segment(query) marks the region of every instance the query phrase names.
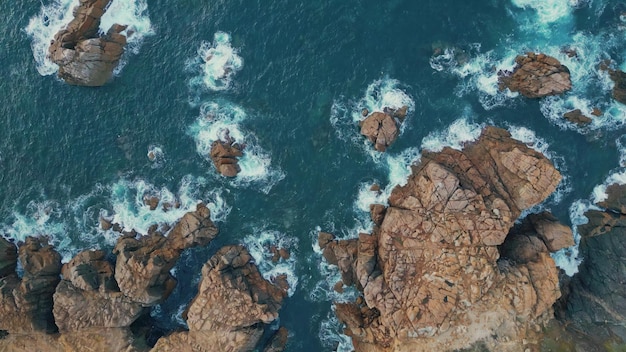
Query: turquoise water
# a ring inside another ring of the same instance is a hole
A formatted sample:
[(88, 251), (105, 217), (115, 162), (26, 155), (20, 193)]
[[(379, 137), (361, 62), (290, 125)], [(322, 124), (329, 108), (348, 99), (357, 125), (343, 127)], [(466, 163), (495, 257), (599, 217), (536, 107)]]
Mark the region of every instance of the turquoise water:
[[(292, 260), (274, 265), (254, 250), (258, 263), (266, 276), (287, 272), (294, 287), (281, 312), (280, 323), (291, 331), (289, 351), (313, 351), (349, 348), (332, 318), (331, 301), (350, 297), (331, 292), (337, 277), (333, 269), (323, 265), (314, 245), (318, 228), (348, 238), (369, 227), (365, 210), (375, 196), (366, 191), (374, 181), (388, 191), (406, 177), (406, 169), (423, 147), (433, 148), (472, 138), (484, 123), (506, 127), (547, 150), (566, 178), (558, 194), (543, 204), (569, 225), (571, 205), (578, 199), (588, 199), (594, 187), (619, 166), (620, 149), (614, 141), (624, 133), (625, 107), (610, 100), (610, 82), (595, 68), (602, 59), (612, 58), (618, 66), (626, 63), (626, 34), (619, 16), (626, 6), (618, 1), (485, 1), (480, 4), (458, 1), (338, 1), (167, 1), (115, 0), (117, 18), (135, 25), (131, 52), (123, 58), (125, 65), (108, 86), (94, 89), (68, 86), (54, 77), (54, 70), (40, 56), (54, 21), (51, 9), (70, 10), (72, 1), (48, 0), (0, 4), (5, 20), (0, 23), (0, 93), (0, 233), (17, 240), (28, 235), (49, 235), (67, 259), (82, 249), (111, 246), (116, 237), (97, 228), (99, 214), (115, 214), (120, 222), (141, 232), (157, 221), (173, 221), (200, 200), (210, 203), (221, 233), (209, 247), (186, 252), (176, 269), (179, 286), (167, 302), (152, 312), (165, 329), (177, 327), (181, 308), (194, 296), (202, 264), (223, 244), (244, 243), (254, 249), (279, 240), (292, 250)], [(493, 90), (496, 69), (509, 66), (514, 55), (529, 50), (545, 51), (560, 58), (572, 71), (575, 90), (563, 97), (534, 102)], [(383, 105), (409, 101), (414, 107), (397, 142), (382, 156), (374, 153), (358, 134), (355, 119), (362, 107), (379, 108)], [(218, 132), (215, 126), (226, 126), (248, 144), (249, 157), (244, 161), (244, 174), (232, 181), (217, 176), (206, 156), (206, 146)], [(598, 105), (605, 114), (585, 130), (563, 123), (557, 116), (575, 107), (588, 111)], [(182, 200), (179, 212), (150, 212), (140, 204), (144, 192)], [(564, 46), (575, 46), (580, 58), (572, 60), (559, 51)], [(226, 80), (222, 77), (224, 65), (231, 67)], [(149, 161), (148, 151), (156, 152), (157, 161)], [(209, 52), (214, 59), (208, 65), (204, 60)], [(47, 19), (39, 12), (47, 8)]]

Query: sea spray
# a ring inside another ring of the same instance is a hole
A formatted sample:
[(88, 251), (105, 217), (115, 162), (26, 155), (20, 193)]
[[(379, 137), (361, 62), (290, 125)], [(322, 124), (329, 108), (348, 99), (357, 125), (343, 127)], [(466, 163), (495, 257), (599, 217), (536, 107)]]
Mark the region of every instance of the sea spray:
[[(218, 140), (230, 140), (241, 145), (245, 145), (242, 156), (238, 162), (241, 170), (236, 177), (227, 181), (234, 187), (244, 187), (257, 186), (260, 191), (267, 194), (273, 186), (285, 177), (284, 173), (279, 169), (273, 167), (271, 157), (258, 143), (255, 135), (243, 129), (242, 125), (248, 117), (247, 113), (240, 107), (226, 101), (208, 102), (203, 104), (200, 109), (200, 115), (188, 129), (188, 133), (195, 140), (197, 153), (212, 165), (210, 154), (212, 143)], [(212, 170), (212, 174), (216, 174), (216, 171)]]
[(189, 81), (190, 89), (195, 90), (199, 88), (207, 89), (213, 91), (223, 91), (228, 89), (232, 86), (233, 76), (243, 68), (243, 60), (239, 55), (239, 49), (233, 48), (231, 44), (231, 38), (229, 34), (224, 32), (219, 31), (214, 34), (213, 42), (202, 42), (197, 52), (199, 56), (187, 63), (187, 70), (193, 70), (200, 74)]
[[(286, 276), (289, 285), (288, 294), (291, 297), (295, 292), (298, 285), (298, 276), (296, 273), (296, 259), (298, 252), (298, 239), (277, 231), (257, 229), (252, 234), (244, 238), (243, 243), (254, 259), (254, 261), (262, 275), (265, 279), (271, 282), (278, 277), (282, 275)], [(272, 258), (276, 254), (271, 252), (271, 247), (278, 251), (282, 249), (289, 251), (289, 258)]]
[(459, 118), (442, 131), (438, 131), (432, 132), (423, 139), (421, 145), (423, 149), (433, 152), (438, 152), (442, 151), (444, 147), (448, 147), (459, 150), (463, 148), (465, 144), (477, 140), (485, 126), (486, 125), (469, 122), (467, 118)]

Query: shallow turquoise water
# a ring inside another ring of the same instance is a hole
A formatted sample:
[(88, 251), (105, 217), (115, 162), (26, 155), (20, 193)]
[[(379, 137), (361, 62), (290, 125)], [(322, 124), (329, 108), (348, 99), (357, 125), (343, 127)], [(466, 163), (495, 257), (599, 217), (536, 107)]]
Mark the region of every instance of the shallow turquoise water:
[[(109, 245), (96, 224), (101, 208), (111, 212), (115, 206), (139, 214), (132, 198), (142, 182), (190, 196), (190, 202), (223, 200), (231, 210), (219, 224), (221, 235), (208, 247), (186, 253), (175, 271), (180, 286), (157, 315), (167, 329), (177, 325), (172, 317), (195, 293), (200, 267), (221, 245), (252, 241), (270, 230), (289, 240), (296, 262), (285, 264), (299, 280), (295, 293), (285, 303), (279, 322), (291, 331), (290, 351), (330, 350), (338, 338), (320, 326), (330, 315), (330, 301), (338, 295), (325, 293), (326, 273), (319, 268), (320, 258), (313, 249), (315, 227), (352, 237), (367, 214), (354, 208), (361, 183), (389, 183), (390, 168), (384, 159), (374, 160), (358, 136), (350, 115), (372, 82), (398, 79), (398, 87), (414, 100), (415, 108), (400, 138), (387, 152), (396, 157), (408, 148), (419, 148), (425, 136), (443, 130), (459, 118), (476, 124), (489, 123), (526, 127), (545, 141), (568, 181), (561, 198), (545, 203), (562, 221), (569, 223), (569, 205), (576, 199), (585, 198), (618, 164), (619, 152), (613, 141), (624, 132), (618, 105), (614, 117), (586, 132), (559, 125), (542, 114), (546, 103), (484, 94), (476, 77), (487, 74), (512, 51), (556, 49), (576, 42), (575, 33), (582, 32), (581, 55), (587, 60), (610, 57), (619, 65), (624, 63), (625, 36), (619, 16), (626, 6), (618, 1), (595, 1), (572, 8), (566, 0), (545, 3), (565, 5), (565, 14), (547, 22), (532, 8), (523, 9), (508, 1), (488, 1), (480, 5), (458, 1), (294, 1), (178, 1), (149, 1), (147, 12), (155, 34), (146, 37), (137, 54), (127, 56), (127, 64), (109, 85), (94, 89), (68, 86), (54, 77), (39, 75), (26, 28), (43, 4), (32, 1), (0, 4), (5, 20), (0, 23), (0, 71), (3, 78), (0, 82), (0, 229), (7, 238), (33, 234), (49, 234), (68, 256), (86, 248)], [(212, 165), (196, 151), (196, 142), (190, 128), (200, 115), (200, 104), (209, 102), (240, 107), (247, 116), (239, 125), (271, 159), (270, 168), (285, 175), (273, 184), (263, 175), (248, 184), (216, 177)], [(192, 66), (202, 41), (210, 42), (218, 30), (231, 34), (231, 45), (244, 61), (242, 70), (233, 75), (230, 89), (213, 91), (189, 84), (200, 72)], [(450, 66), (438, 71), (431, 67), (432, 45), (465, 48), (469, 53), (469, 65), (476, 68), (477, 56), (492, 51), (485, 66), (463, 77)], [(611, 102), (601, 83), (591, 84), (582, 92), (609, 111)], [(145, 156), (153, 144), (164, 150), (164, 160), (155, 165)], [(495, 107), (484, 101), (503, 98)]]

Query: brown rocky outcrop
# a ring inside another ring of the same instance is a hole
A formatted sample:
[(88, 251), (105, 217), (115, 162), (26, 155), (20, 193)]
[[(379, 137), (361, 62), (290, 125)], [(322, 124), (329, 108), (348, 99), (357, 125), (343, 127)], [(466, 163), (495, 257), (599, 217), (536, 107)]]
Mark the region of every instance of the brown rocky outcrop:
[(530, 52), (525, 55), (520, 55), (515, 59), (516, 65), (513, 72), (500, 72), (499, 85), (501, 90), (507, 88), (514, 92), (518, 92), (528, 98), (539, 98), (552, 95), (559, 95), (571, 89), (571, 83), (569, 69), (553, 57), (542, 54), (537, 54)]
[(360, 133), (366, 137), (369, 141), (373, 143), (376, 150), (383, 152), (396, 140), (399, 134), (399, 127), (406, 117), (408, 112), (408, 106), (403, 106), (402, 108), (396, 109), (385, 107), (382, 112), (378, 111), (369, 114), (369, 109), (363, 109), (362, 114), (366, 118), (359, 122), (360, 129)]
[(17, 262), (17, 249), (15, 245), (2, 237), (0, 237), (0, 279), (9, 275), (15, 273)]
[(19, 247), (19, 260), (23, 269), (23, 278), (18, 278), (17, 273), (14, 272), (0, 279), (0, 330), (4, 330), (10, 333), (27, 333), (35, 331), (54, 332), (56, 328), (52, 314), (53, 296), (56, 286), (60, 279), (61, 261), (60, 255), (47, 243), (47, 239), (28, 237)]
[(100, 20), (111, 0), (80, 0), (79, 4), (74, 10), (74, 19), (63, 29), (56, 34), (48, 50), (48, 55), (52, 62), (59, 65), (58, 76), (71, 85), (94, 86), (102, 86), (111, 78), (113, 71), (117, 66), (126, 44), (126, 37), (120, 33), (127, 28), (123, 26), (113, 25), (103, 37), (98, 34)]
[[(364, 296), (361, 302), (335, 305), (338, 317), (347, 325), (346, 333), (351, 336), (357, 351), (444, 351), (465, 348), (480, 340), (493, 347), (497, 343), (499, 350), (524, 350), (523, 340), (537, 323), (550, 314), (552, 304), (559, 297), (558, 272), (545, 244), (532, 225), (531, 232), (522, 232), (506, 241), (516, 241), (514, 245), (500, 248), (521, 211), (539, 203), (555, 190), (562, 177), (550, 161), (541, 154), (510, 138), (510, 133), (488, 126), (477, 141), (467, 145), (461, 152), (447, 147), (439, 153), (424, 152), (420, 163), (414, 167), (406, 185), (393, 190), (381, 226), (370, 235), (362, 234), (356, 239), (336, 243), (325, 235), (319, 244), (325, 244), (324, 255), (329, 247), (350, 248), (348, 257), (357, 259), (342, 266), (351, 268)], [(542, 226), (544, 236), (550, 225), (537, 220)]]
[(179, 351), (183, 350), (206, 351), (250, 351), (254, 349), (263, 333), (263, 325), (268, 324), (277, 319), (279, 310), (286, 293), (263, 278), (252, 261), (252, 257), (243, 246), (226, 246), (221, 249), (204, 265), (198, 294), (192, 301), (185, 314), (189, 331), (174, 333), (159, 340), (152, 351)]
[(242, 147), (238, 144), (231, 140), (224, 142), (226, 141), (216, 140), (211, 147), (210, 156), (218, 172), (224, 176), (229, 177), (235, 177), (241, 170), (238, 164), (238, 158), (243, 157)]
[(608, 70), (610, 78), (614, 81), (614, 86), (612, 92), (612, 97), (617, 101), (623, 104), (626, 104), (626, 73), (620, 70), (614, 70), (610, 69)]
[(589, 221), (577, 228), (581, 238), (579, 246), (580, 256), (583, 260), (579, 267), (579, 272), (573, 277), (565, 292), (569, 294), (564, 298), (562, 308), (558, 315), (569, 331), (575, 335), (581, 336), (601, 350), (614, 343), (622, 344), (626, 343), (626, 288), (624, 284), (626, 280), (626, 185), (613, 184), (607, 187), (608, 198), (597, 205), (604, 209), (599, 210), (589, 209), (585, 214)]
[(579, 109), (575, 109), (564, 114), (563, 117), (567, 120), (578, 125), (583, 126), (588, 124), (592, 122), (593, 120), (589, 117), (583, 114), (581, 110)]
[(124, 236), (119, 239), (113, 252), (118, 256), (115, 269), (115, 278), (120, 289), (125, 295), (146, 306), (153, 305), (167, 298), (176, 285), (176, 280), (169, 273), (184, 250), (193, 247), (206, 245), (217, 235), (218, 231), (210, 218), (210, 210), (203, 204), (198, 204), (196, 211), (185, 214), (166, 237), (158, 233), (153, 233), (137, 239), (133, 236)]

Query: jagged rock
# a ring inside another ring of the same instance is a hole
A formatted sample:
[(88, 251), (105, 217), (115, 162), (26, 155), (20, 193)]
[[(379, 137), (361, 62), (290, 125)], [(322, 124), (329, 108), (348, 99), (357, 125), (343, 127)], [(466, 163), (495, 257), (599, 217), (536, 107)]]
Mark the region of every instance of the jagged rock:
[(558, 271), (543, 242), (534, 231), (510, 238), (522, 247), (508, 252), (500, 259), (499, 245), (507, 246), (505, 239), (521, 211), (539, 203), (555, 190), (562, 177), (547, 158), (510, 137), (509, 132), (490, 127), (485, 129), (478, 140), (466, 145), (461, 152), (447, 147), (440, 152), (423, 152), (420, 164), (414, 166), (406, 185), (393, 189), (382, 224), (372, 235), (361, 234), (358, 239), (337, 242), (320, 238), (326, 257), (339, 263), (338, 248), (348, 253), (343, 267), (350, 268), (363, 292), (363, 305), (351, 304), (337, 305), (337, 315), (347, 326), (346, 333), (352, 337), (356, 351), (445, 351), (465, 348), (479, 341), (494, 340), (493, 336), (504, 336), (520, 348), (528, 331), (550, 314), (551, 306), (558, 297)]
[(612, 97), (617, 101), (623, 104), (626, 104), (626, 73), (620, 70), (615, 70), (609, 69), (609, 77), (614, 81), (614, 86), (612, 92)]
[(583, 126), (589, 124), (593, 121), (590, 117), (585, 116), (580, 109), (575, 109), (564, 114), (563, 117), (567, 120), (578, 125)]
[(238, 164), (238, 160), (243, 154), (241, 146), (231, 140), (225, 142), (217, 139), (211, 146), (210, 156), (218, 172), (224, 176), (229, 177), (235, 177), (241, 170)]
[(144, 198), (144, 204), (148, 205), (150, 209), (150, 210), (155, 211), (158, 206), (160, 201), (158, 197), (145, 195)]
[(550, 252), (555, 252), (561, 249), (573, 246), (575, 244), (571, 228), (560, 223), (557, 218), (550, 213), (545, 211), (538, 214), (530, 214), (528, 218), (532, 224), (536, 232), (546, 245)]
[(590, 222), (578, 227), (581, 238), (579, 246), (580, 256), (583, 260), (579, 267), (579, 272), (573, 277), (567, 290), (569, 294), (564, 301), (563, 311), (559, 312), (559, 317), (578, 334), (602, 348), (611, 341), (622, 344), (626, 342), (626, 288), (624, 284), (626, 280), (626, 211), (626, 185), (612, 184), (607, 189), (608, 199), (598, 204), (607, 210), (590, 210), (585, 213)]
[(114, 253), (118, 255), (115, 271), (115, 278), (122, 293), (130, 298), (147, 306), (153, 305), (166, 299), (175, 287), (176, 281), (170, 273), (183, 250), (199, 245), (203, 246), (209, 243), (217, 234), (217, 230), (210, 218), (210, 210), (203, 204), (199, 204), (195, 212), (187, 213), (175, 226), (171, 231), (168, 237), (155, 233), (137, 239), (129, 236), (120, 237), (114, 249)]
[(60, 279), (61, 257), (47, 242), (46, 238), (39, 238), (27, 237), (25, 242), (19, 246), (19, 259), (23, 269), (23, 275), (20, 280), (15, 273), (0, 279), (0, 317), (0, 330), (4, 330), (10, 333), (26, 333), (34, 331), (52, 332), (56, 330), (52, 314), (53, 300), (53, 294)]
[(117, 66), (126, 44), (126, 37), (120, 33), (125, 30), (126, 26), (113, 25), (104, 36), (99, 36), (98, 31), (101, 17), (111, 0), (81, 0), (79, 4), (74, 10), (74, 19), (63, 29), (56, 34), (48, 50), (48, 55), (52, 62), (59, 65), (58, 76), (71, 85), (94, 86), (102, 86), (111, 78), (113, 71)]
[(396, 122), (392, 116), (388, 114), (380, 112), (374, 112), (365, 119), (360, 122), (361, 130), (361, 134), (368, 138), (374, 145), (375, 149), (381, 152), (385, 151), (387, 147), (391, 145), (399, 135), (399, 130)]
[(258, 343), (263, 331), (263, 324), (268, 324), (277, 319), (279, 309), (287, 292), (276, 287), (262, 277), (254, 264), (248, 251), (242, 246), (226, 246), (221, 249), (204, 265), (198, 294), (191, 303), (186, 312), (186, 319), (190, 331), (175, 333), (159, 340), (152, 351), (179, 351), (183, 350), (206, 351), (251, 351)]
[(372, 220), (375, 224), (380, 226), (384, 217), (386, 209), (385, 205), (379, 204), (371, 204), (370, 207), (370, 216)]
[(63, 279), (57, 287), (54, 296), (54, 317), (60, 331), (64, 333), (92, 328), (123, 328), (128, 327), (139, 317), (143, 310), (141, 303), (134, 302), (128, 297), (121, 293), (114, 279), (113, 267), (105, 258), (105, 253), (101, 251), (83, 251), (76, 256), (68, 263), (64, 265), (62, 271)]
[(507, 88), (514, 92), (518, 92), (528, 98), (538, 98), (553, 95), (559, 95), (571, 89), (571, 83), (569, 69), (553, 57), (542, 54), (537, 54), (530, 52), (525, 55), (521, 55), (516, 58), (516, 65), (512, 73), (508, 72), (501, 73), (499, 80), (500, 90)]
[[(349, 286), (358, 282), (356, 279), (354, 266), (357, 255), (357, 248), (358, 244), (356, 239), (341, 241), (334, 240), (334, 236), (331, 235), (333, 239), (320, 246), (323, 252), (323, 256), (329, 264), (337, 265), (341, 274), (343, 283)], [(328, 236), (324, 233), (320, 233), (318, 240), (320, 244), (326, 240), (321, 237)]]
[(17, 249), (15, 245), (2, 237), (0, 237), (0, 279), (4, 277), (14, 273), (16, 268), (17, 262)]
[(263, 350), (263, 352), (280, 352), (284, 351), (287, 343), (288, 337), (288, 331), (285, 327), (280, 327), (274, 334), (266, 346)]

